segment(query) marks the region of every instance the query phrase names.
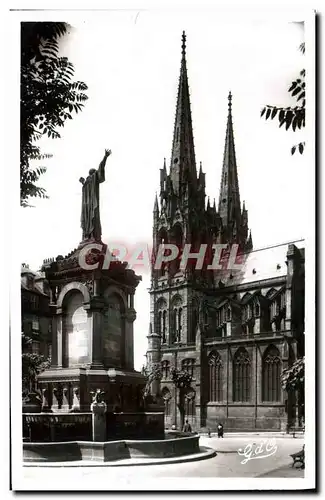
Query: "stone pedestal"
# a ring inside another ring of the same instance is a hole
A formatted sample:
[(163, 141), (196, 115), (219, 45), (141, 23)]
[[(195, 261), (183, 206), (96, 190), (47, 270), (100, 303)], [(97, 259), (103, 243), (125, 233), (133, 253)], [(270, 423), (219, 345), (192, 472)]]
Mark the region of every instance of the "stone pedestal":
[(29, 393), (24, 399), (23, 401), (22, 410), (23, 413), (37, 413), (41, 412), (42, 404), (42, 402), (39, 397), (38, 394), (34, 393)]
[(92, 440), (102, 442), (106, 441), (106, 416), (107, 406), (105, 402), (97, 403), (95, 402), (91, 404), (92, 420)]
[[(127, 264), (113, 259), (108, 269), (102, 269), (106, 254), (106, 247), (102, 242), (86, 241), (65, 257), (60, 256), (42, 267), (51, 290), (52, 338), (52, 366), (38, 377), (39, 386), (46, 391), (49, 410), (56, 412), (89, 412), (92, 401), (89, 393), (99, 387), (105, 392), (105, 402), (110, 412), (116, 407), (121, 411), (138, 411), (136, 394), (145, 386), (145, 377), (134, 370), (133, 355), (133, 325), (136, 315), (134, 308), (134, 294), (141, 277), (137, 276), (133, 270), (127, 269)], [(86, 260), (87, 269), (83, 264)]]

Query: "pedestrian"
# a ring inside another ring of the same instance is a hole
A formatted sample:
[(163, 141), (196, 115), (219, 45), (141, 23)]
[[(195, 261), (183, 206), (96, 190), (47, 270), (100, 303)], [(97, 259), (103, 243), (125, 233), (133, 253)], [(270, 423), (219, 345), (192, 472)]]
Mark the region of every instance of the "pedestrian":
[(222, 437), (220, 438), (223, 438), (224, 431), (223, 429), (223, 425), (220, 423), (219, 422), (217, 426), (218, 438)]
[(211, 430), (212, 429), (208, 428), (208, 437), (211, 438)]
[(191, 426), (188, 421), (187, 419), (183, 427), (183, 432), (192, 432), (192, 430)]

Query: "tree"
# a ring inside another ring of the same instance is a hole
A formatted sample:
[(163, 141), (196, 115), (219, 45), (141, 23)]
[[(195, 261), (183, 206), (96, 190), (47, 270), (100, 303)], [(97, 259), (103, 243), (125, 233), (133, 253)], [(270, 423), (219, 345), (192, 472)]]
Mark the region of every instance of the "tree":
[[(263, 108), (261, 112), (261, 118), (264, 114), (267, 121), (270, 117), (271, 121), (277, 116), (279, 123), (279, 127), (282, 127), (285, 123), (285, 129), (287, 130), (291, 127), (294, 132), (298, 128), (305, 127), (305, 69), (300, 71), (299, 78), (292, 82), (292, 83), (288, 90), (292, 97), (294, 97), (297, 103), (295, 107), (280, 107), (268, 105)], [(300, 154), (302, 154), (305, 146), (305, 142), (300, 142), (299, 144), (295, 145), (291, 148), (291, 154), (294, 154), (298, 148)], [(305, 44), (301, 43), (300, 49), (303, 54), (305, 53)]]
[(171, 370), (171, 379), (177, 391), (178, 389), (178, 396), (177, 405), (179, 409), (181, 418), (181, 429), (184, 425), (185, 409), (185, 399), (188, 392), (191, 386), (192, 379), (192, 375), (188, 371), (184, 370), (180, 370), (174, 367)]
[(32, 338), (26, 335), (22, 331), (22, 382), (23, 392), (36, 392), (36, 385), (37, 377), (39, 374), (50, 366), (50, 361), (45, 356), (34, 353), (27, 352), (28, 347), (32, 342)]
[(282, 388), (288, 392), (298, 391), (303, 392), (304, 391), (305, 375), (305, 358), (304, 357), (296, 359), (292, 366), (284, 370), (281, 375), (281, 380)]
[[(174, 367), (170, 370), (171, 379), (178, 393), (176, 394), (177, 400), (177, 405), (179, 409), (181, 417), (181, 426), (183, 428), (185, 412), (185, 399), (189, 392), (190, 387), (191, 389), (192, 376), (187, 370), (180, 370)], [(144, 391), (144, 398), (148, 400), (158, 395), (159, 395), (159, 387), (162, 376), (161, 366), (160, 363), (154, 363), (150, 368), (143, 366), (142, 370), (142, 374), (146, 376), (147, 382)]]
[(21, 100), (20, 111), (21, 117), (20, 136), (20, 172), (21, 206), (29, 206), (29, 198), (36, 197), (47, 198), (45, 189), (36, 185), (40, 177), (46, 170), (45, 166), (34, 167), (33, 161), (51, 157), (51, 154), (42, 154), (40, 148), (34, 143), (44, 136), (51, 138), (61, 138), (57, 128), (63, 127), (67, 119), (72, 119), (72, 113), (81, 111), (87, 98), (84, 93), (87, 89), (87, 85), (80, 81), (73, 81), (74, 66), (67, 58), (59, 56), (59, 38), (66, 34), (68, 25), (64, 23), (42, 23), (28, 22), (22, 23), (21, 32)]
[(304, 357), (296, 359), (292, 366), (284, 370), (281, 375), (281, 380), (282, 388), (287, 391), (288, 395), (297, 403), (298, 411), (298, 421), (300, 426), (302, 422), (302, 418), (304, 418), (304, 403), (305, 373), (305, 358)]

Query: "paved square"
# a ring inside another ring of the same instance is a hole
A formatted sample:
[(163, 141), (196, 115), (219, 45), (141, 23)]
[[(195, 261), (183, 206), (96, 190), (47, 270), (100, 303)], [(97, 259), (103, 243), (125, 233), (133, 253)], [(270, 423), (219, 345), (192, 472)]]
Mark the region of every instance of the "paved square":
[(238, 455), (237, 450), (249, 444), (257, 445), (267, 441), (268, 437), (248, 436), (242, 437), (225, 437), (224, 439), (200, 437), (200, 446), (207, 446), (217, 450), (217, 456), (210, 459), (184, 463), (141, 466), (130, 466), (112, 467), (99, 465), (95, 467), (41, 467), (24, 467), (24, 474), (27, 484), (41, 478), (44, 484), (45, 479), (48, 489), (59, 489), (68, 484), (73, 488), (73, 484), (80, 484), (80, 480), (87, 479), (94, 483), (107, 484), (107, 490), (111, 488), (112, 483), (121, 480), (121, 488), (127, 484), (131, 484), (133, 480), (156, 478), (215, 478), (240, 477), (244, 478), (265, 477), (304, 478), (304, 470), (291, 467), (292, 461), (290, 454), (301, 450), (304, 442), (302, 438), (294, 438), (284, 437), (274, 438), (277, 448), (275, 453), (271, 456), (264, 458), (253, 459), (244, 464), (241, 463), (244, 457)]

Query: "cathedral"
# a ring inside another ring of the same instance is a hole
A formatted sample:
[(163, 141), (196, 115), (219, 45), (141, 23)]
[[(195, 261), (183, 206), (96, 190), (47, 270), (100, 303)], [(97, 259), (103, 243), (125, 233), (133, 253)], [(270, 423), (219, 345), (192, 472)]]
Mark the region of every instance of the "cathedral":
[[(205, 261), (201, 270), (196, 268), (194, 259), (190, 260), (184, 270), (180, 263), (180, 257), (157, 269), (153, 265), (150, 292), (150, 325), (148, 339), (147, 361), (148, 369), (160, 366), (160, 392), (165, 404), (165, 426), (179, 428), (187, 418), (193, 430), (206, 429), (215, 430), (218, 423), (222, 423), (226, 431), (271, 430), (285, 430), (288, 425), (298, 424), (303, 412), (303, 395), (287, 394), (281, 387), (281, 372), (304, 354), (304, 242), (297, 241), (262, 249), (254, 249), (252, 235), (248, 225), (248, 211), (241, 203), (234, 139), (231, 92), (228, 97), (228, 113), (218, 206), (206, 199), (205, 189), (206, 181), (202, 168), (196, 166), (186, 60), (186, 37), (183, 31), (181, 64), (170, 166), (167, 172), (166, 160), (160, 172), (160, 194), (155, 198), (153, 213), (153, 249), (156, 253), (160, 245), (172, 243), (182, 250), (185, 244), (191, 244), (191, 252), (198, 252), (202, 245), (207, 245), (212, 259), (215, 245), (223, 247), (220, 269), (211, 270)], [(173, 368), (190, 374), (191, 384), (187, 387), (181, 416), (176, 388), (171, 376)], [(226, 265), (233, 245), (238, 249), (237, 264), (233, 269)]]

